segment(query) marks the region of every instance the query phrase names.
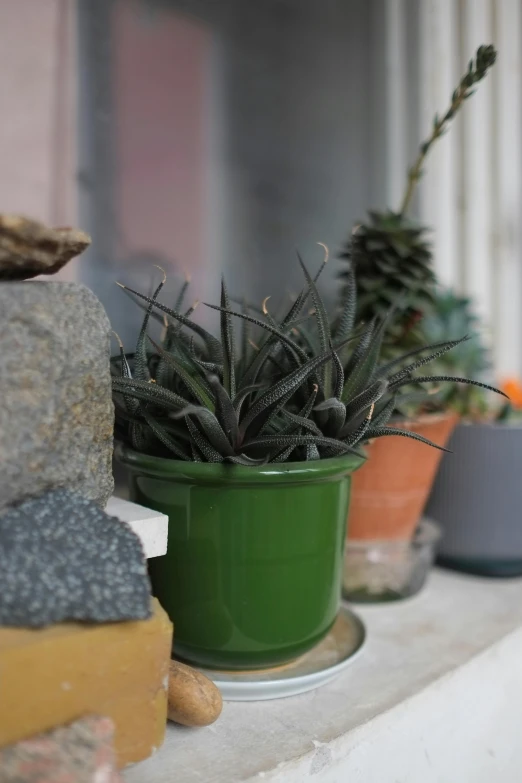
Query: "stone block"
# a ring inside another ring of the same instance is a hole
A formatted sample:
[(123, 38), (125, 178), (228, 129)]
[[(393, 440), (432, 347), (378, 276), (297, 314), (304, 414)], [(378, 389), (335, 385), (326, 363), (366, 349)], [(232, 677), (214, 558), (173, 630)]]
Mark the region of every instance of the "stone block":
[(148, 620), (97, 625), (69, 623), (56, 625), (39, 630), (0, 627), (0, 747), (7, 746), (90, 714), (106, 715), (113, 720), (115, 728), (114, 743), (119, 767), (145, 759), (162, 744), (166, 728), (168, 678), (172, 639), (172, 625), (157, 600), (153, 599), (153, 616)]
[(102, 622), (147, 619), (150, 615), (150, 585), (145, 557), (140, 539), (126, 523), (108, 515), (93, 502), (76, 493), (63, 489), (57, 489), (13, 507), (0, 517), (0, 626), (39, 627), (71, 620)]
[(10, 505), (58, 487), (67, 487), (104, 506), (113, 491), (111, 463), (114, 419), (109, 362), (110, 325), (102, 305), (93, 293), (82, 284), (41, 281), (15, 283), (0, 283), (0, 514)]

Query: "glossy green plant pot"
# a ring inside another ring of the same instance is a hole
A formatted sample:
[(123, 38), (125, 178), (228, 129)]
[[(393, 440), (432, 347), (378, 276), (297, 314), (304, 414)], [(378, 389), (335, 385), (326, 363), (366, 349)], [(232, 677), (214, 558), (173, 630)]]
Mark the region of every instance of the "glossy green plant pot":
[(327, 460), (248, 467), (203, 463), (193, 463), (146, 456), (121, 447), (116, 454), (129, 471), (131, 500), (169, 515), (168, 554), (149, 561), (153, 590), (175, 625), (175, 655), (196, 664), (220, 669), (253, 669), (283, 664), (308, 651), (327, 634), (337, 615), (340, 600), (345, 530), (350, 491), (350, 475), (363, 461), (352, 455)]

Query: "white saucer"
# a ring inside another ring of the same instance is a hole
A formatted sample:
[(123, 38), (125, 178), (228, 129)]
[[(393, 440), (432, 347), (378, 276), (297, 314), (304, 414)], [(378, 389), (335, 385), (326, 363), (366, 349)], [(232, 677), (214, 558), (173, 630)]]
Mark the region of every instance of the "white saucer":
[(197, 668), (219, 687), (224, 700), (229, 701), (253, 701), (275, 699), (300, 694), (316, 688), (329, 682), (342, 672), (354, 659), (361, 650), (365, 640), (365, 629), (361, 620), (346, 606), (342, 606), (335, 622), (329, 633), (316, 647), (296, 660), (284, 665), (268, 669), (244, 671), (222, 671)]

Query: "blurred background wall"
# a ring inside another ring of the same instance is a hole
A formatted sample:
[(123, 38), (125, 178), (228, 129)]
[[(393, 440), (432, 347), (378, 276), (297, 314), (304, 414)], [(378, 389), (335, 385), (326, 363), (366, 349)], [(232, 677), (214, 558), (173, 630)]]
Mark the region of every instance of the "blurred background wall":
[[(489, 327), (498, 370), (503, 374), (522, 374), (522, 261), (520, 244), (521, 26), (520, 0), (227, 0), (0, 0), (0, 95), (4, 118), (0, 126), (0, 211), (19, 211), (55, 224), (75, 223), (93, 234), (93, 248), (62, 273), (88, 283), (105, 303), (114, 326), (129, 347), (139, 321), (139, 310), (114, 284), (115, 279), (149, 290), (156, 263), (167, 269), (172, 294), (185, 275), (191, 275), (192, 298), (215, 301), (220, 275), (224, 271), (232, 291), (260, 301), (271, 292), (275, 303), (299, 284), (295, 247), (314, 265), (322, 257), (316, 241), (326, 242), (334, 255), (368, 207), (399, 206), (408, 166), (422, 137), (428, 133), (435, 111), (443, 109), (467, 61), (480, 43), (495, 42), (501, 54), (494, 70), (430, 158), (415, 209), (423, 221), (435, 228), (436, 265), (443, 282), (473, 295)], [(331, 262), (326, 287), (329, 298), (335, 296), (335, 262)], [(212, 326), (215, 317), (201, 305), (198, 317)]]
[(0, 125), (0, 210), (23, 213), (57, 225), (75, 222), (78, 218), (78, 124), (77, 120), (78, 64), (75, 4), (69, 0), (1, 0), (0, 5), (0, 105), (2, 109), (2, 121)]

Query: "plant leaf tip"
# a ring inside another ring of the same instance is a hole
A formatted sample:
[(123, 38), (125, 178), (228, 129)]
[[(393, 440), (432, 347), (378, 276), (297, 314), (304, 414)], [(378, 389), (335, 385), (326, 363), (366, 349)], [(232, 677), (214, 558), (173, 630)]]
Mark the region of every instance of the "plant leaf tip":
[(164, 269), (160, 266), (156, 264), (153, 266), (163, 273), (163, 279), (162, 284), (164, 285), (167, 279), (167, 275)]
[(111, 330), (112, 333), (116, 339), (118, 343), (120, 348), (123, 349), (124, 347), (121, 339), (117, 332), (115, 330)]
[(329, 249), (327, 245), (325, 243), (321, 242), (317, 242), (317, 245), (323, 248), (325, 252), (325, 253), (322, 264), (326, 264), (328, 262), (329, 258)]

